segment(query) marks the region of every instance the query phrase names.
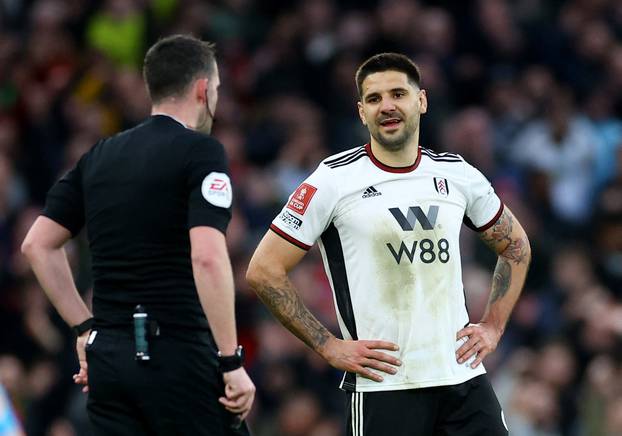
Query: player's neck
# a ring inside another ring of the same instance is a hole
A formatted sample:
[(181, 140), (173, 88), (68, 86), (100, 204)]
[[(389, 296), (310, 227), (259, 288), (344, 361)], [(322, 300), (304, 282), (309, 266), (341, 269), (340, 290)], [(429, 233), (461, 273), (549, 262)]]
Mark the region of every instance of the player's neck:
[(375, 158), (382, 163), (388, 166), (395, 167), (406, 167), (414, 164), (418, 155), (418, 148), (419, 144), (418, 135), (417, 133), (406, 145), (405, 147), (399, 150), (395, 151), (387, 149), (379, 143), (372, 137), (370, 143), (372, 152)]
[(187, 105), (176, 102), (164, 102), (153, 106), (152, 105), (151, 115), (167, 115), (181, 123), (187, 128), (196, 129), (197, 116), (196, 111)]

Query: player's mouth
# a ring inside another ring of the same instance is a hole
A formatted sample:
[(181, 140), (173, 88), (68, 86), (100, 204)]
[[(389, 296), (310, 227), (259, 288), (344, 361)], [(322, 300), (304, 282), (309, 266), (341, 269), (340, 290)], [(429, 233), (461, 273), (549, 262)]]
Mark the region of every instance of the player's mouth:
[(386, 128), (390, 130), (398, 128), (402, 122), (403, 121), (399, 118), (394, 117), (390, 118), (386, 118), (380, 121), (379, 123), (381, 126)]

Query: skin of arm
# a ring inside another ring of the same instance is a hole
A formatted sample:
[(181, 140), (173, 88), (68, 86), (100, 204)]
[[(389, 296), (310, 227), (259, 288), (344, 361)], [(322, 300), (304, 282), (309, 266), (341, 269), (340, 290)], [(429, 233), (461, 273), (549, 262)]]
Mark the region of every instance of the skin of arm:
[[(63, 247), (71, 237), (69, 230), (47, 217), (40, 216), (35, 221), (22, 243), (21, 250), (30, 263), (34, 273), (51, 302), (66, 323), (71, 326), (77, 325), (93, 317), (77, 290), (72, 275), (66, 253)], [(77, 338), (76, 347), (80, 367), (78, 373), (73, 376), (75, 382), (84, 386), (83, 391), (88, 392), (88, 377), (85, 347), (90, 330), (85, 332)]]
[(219, 350), (225, 355), (232, 355), (238, 346), (234, 310), (234, 286), (233, 275), (225, 240), (224, 234), (215, 228), (200, 226), (190, 229), (191, 255), (194, 278), (201, 304), (206, 315)]
[(21, 246), (21, 250), (31, 264), (32, 269), (49, 299), (66, 323), (71, 326), (78, 325), (92, 316), (89, 310), (77, 291), (64, 248), (65, 243), (71, 238), (71, 234), (65, 227), (46, 217), (40, 215), (36, 220), (27, 234)]
[(281, 238), (272, 231), (268, 231), (257, 248), (249, 264), (246, 278), (261, 300), (278, 320), (297, 337), (336, 368), (351, 372), (355, 372), (374, 381), (384, 380), (379, 374), (372, 372), (369, 368), (393, 374), (397, 371), (395, 367), (402, 364), (398, 359), (376, 350), (381, 349), (397, 351), (397, 345), (386, 341), (364, 340), (339, 340), (308, 310), (299, 294), (288, 278), (288, 272), (301, 261), (306, 252)]
[[(238, 345), (235, 320), (234, 297), (234, 284), (233, 275), (226, 244), (225, 235), (217, 229), (205, 226), (199, 226), (190, 228), (191, 256), (194, 278), (200, 301), (209, 323), (215, 341), (220, 352), (225, 356), (233, 355)], [(248, 415), (254, 399), (255, 387), (244, 368), (240, 368), (224, 373), (225, 393), (219, 400), (230, 412), (238, 414), (242, 420)]]
[(499, 256), (493, 275), (491, 291), (487, 307), (480, 323), (470, 325), (459, 331), (457, 335), (458, 339), (468, 336), (468, 341), (461, 346), (456, 353), (457, 361), (462, 364), (476, 354), (478, 355), (471, 365), (474, 369), (490, 353), (495, 350), (504, 330), (514, 306), (519, 297), (524, 285), (531, 257), (531, 251), (528, 238), (524, 230), (509, 208), (505, 207), (502, 214), (490, 228), (480, 233), (480, 237), (485, 244)]

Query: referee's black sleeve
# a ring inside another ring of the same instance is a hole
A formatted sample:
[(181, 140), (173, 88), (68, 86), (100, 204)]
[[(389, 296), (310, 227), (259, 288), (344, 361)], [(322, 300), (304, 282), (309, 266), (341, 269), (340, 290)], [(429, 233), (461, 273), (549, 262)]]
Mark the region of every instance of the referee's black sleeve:
[[(231, 217), (231, 201), (232, 189), (229, 174), (228, 164), (226, 158), (224, 148), (218, 141), (210, 137), (205, 137), (196, 142), (190, 147), (186, 157), (187, 186), (189, 191), (188, 206), (188, 228), (199, 226), (207, 226), (215, 228), (225, 233)], [(227, 193), (229, 201), (215, 201), (210, 197), (209, 190), (214, 183), (218, 183), (219, 187)]]
[(81, 172), (81, 165), (86, 157), (86, 154), (80, 160), (73, 169), (72, 169), (53, 185), (46, 197), (46, 204), (41, 214), (51, 219), (69, 230), (74, 238), (78, 234), (84, 225), (85, 221), (84, 202)]

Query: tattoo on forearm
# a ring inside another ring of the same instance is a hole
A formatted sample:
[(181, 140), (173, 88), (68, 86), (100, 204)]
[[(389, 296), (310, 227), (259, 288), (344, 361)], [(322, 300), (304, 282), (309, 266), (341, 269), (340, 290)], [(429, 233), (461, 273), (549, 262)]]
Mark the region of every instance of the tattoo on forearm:
[(501, 255), (517, 264), (528, 261), (528, 241), (524, 238), (516, 239), (512, 239), (511, 235), (513, 230), (514, 220), (511, 214), (504, 210), (502, 214), (492, 227), (490, 231), (482, 234), (481, 239), (486, 245), (494, 251), (497, 251), (499, 245), (506, 245)]
[(490, 302), (491, 304), (505, 296), (509, 289), (511, 281), (512, 272), (510, 264), (506, 259), (500, 258), (497, 263), (493, 276), (492, 290), (490, 297)]
[(332, 334), (323, 326), (307, 308), (299, 295), (287, 279), (279, 286), (275, 286), (267, 284), (262, 285), (257, 288), (257, 293), (262, 301), (279, 321), (287, 328), (310, 347), (315, 350), (323, 346)]

